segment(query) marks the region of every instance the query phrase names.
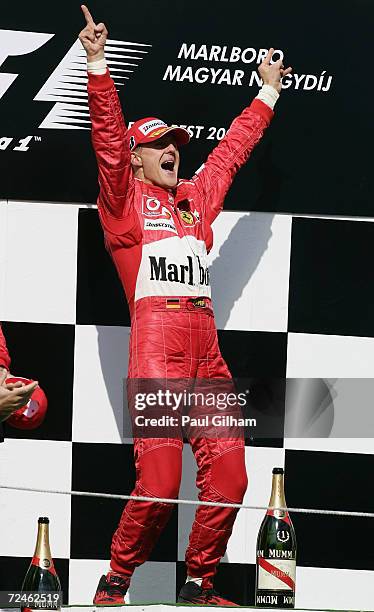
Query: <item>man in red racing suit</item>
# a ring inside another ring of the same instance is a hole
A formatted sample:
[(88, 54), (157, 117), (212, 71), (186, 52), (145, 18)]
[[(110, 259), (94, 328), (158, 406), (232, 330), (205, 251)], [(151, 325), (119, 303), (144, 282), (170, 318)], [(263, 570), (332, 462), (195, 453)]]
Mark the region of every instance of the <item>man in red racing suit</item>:
[[(82, 6), (87, 24), (79, 37), (87, 53), (89, 106), (92, 124), (92, 140), (98, 164), (100, 191), (98, 199), (98, 210), (107, 249), (112, 257), (126, 294), (131, 316), (129, 379), (230, 379), (231, 375), (220, 353), (212, 308), (207, 258), (213, 241), (211, 224), (222, 209), (224, 198), (238, 169), (244, 164), (270, 122), (280, 87), (280, 78), (292, 69), (285, 70), (280, 60), (271, 65), (272, 48), (259, 69), (265, 84), (258, 96), (232, 124), (227, 134), (210, 155), (202, 168), (189, 180), (177, 180), (179, 160), (178, 144), (184, 144), (190, 137), (179, 128), (171, 128), (158, 119), (151, 117), (138, 121), (127, 131), (116, 89), (107, 69), (103, 50), (107, 35), (104, 24), (95, 24), (87, 8)], [(112, 541), (110, 572), (101, 578), (94, 600), (97, 604), (123, 603), (134, 569), (149, 558), (150, 553), (172, 510), (173, 504), (134, 500), (127, 503)], [(235, 508), (198, 506), (186, 554), (188, 579), (179, 596), (178, 602), (235, 605), (220, 597), (212, 588), (212, 579), (229, 540), (237, 512)], [(197, 482), (200, 500), (241, 504), (247, 485), (243, 437), (224, 438), (199, 436), (189, 440), (198, 465)], [(133, 438), (137, 480), (133, 495), (160, 498), (177, 498), (180, 484), (183, 439), (179, 437)]]

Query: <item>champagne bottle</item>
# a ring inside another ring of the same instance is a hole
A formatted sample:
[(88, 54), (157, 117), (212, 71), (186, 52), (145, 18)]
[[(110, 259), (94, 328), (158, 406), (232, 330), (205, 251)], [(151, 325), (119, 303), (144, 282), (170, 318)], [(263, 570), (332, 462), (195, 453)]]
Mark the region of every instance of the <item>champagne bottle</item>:
[[(22, 585), (22, 592), (29, 591), (41, 593), (47, 593), (51, 591), (56, 591), (61, 592), (61, 588), (60, 581), (56, 572), (51, 554), (49, 540), (49, 519), (46, 517), (40, 517), (38, 520), (38, 529), (37, 540), (34, 554)], [(34, 608), (30, 607), (20, 608), (24, 612), (33, 612)], [(55, 607), (56, 610), (61, 608)]]
[(255, 603), (256, 607), (277, 608), (295, 608), (295, 601), (296, 555), (296, 535), (287, 510), (278, 510), (277, 508), (286, 508), (284, 489), (284, 470), (280, 468), (273, 468), (272, 487), (269, 508), (262, 522), (257, 539), (256, 564), (256, 588)]

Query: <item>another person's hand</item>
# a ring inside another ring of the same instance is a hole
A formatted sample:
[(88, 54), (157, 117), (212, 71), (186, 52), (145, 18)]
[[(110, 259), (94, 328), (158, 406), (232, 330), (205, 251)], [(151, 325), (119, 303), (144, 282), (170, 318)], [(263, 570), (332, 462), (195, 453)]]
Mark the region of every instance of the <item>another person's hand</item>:
[(79, 38), (87, 54), (87, 61), (96, 61), (104, 58), (104, 47), (106, 43), (108, 32), (103, 22), (96, 25), (88, 9), (85, 5), (80, 5), (86, 21), (86, 27), (79, 33)]
[(259, 67), (258, 70), (264, 84), (270, 85), (276, 89), (280, 94), (281, 90), (281, 78), (291, 73), (293, 68), (289, 67), (286, 70), (281, 59), (278, 60), (272, 64), (270, 64), (270, 61), (274, 52), (274, 48), (270, 48), (267, 55)]
[(26, 386), (21, 382), (5, 384), (5, 380), (9, 375), (8, 371), (4, 368), (0, 367), (0, 422), (8, 418), (13, 412), (27, 404), (30, 399), (33, 392), (38, 385), (38, 381), (34, 381)]
[(8, 375), (8, 371), (4, 366), (0, 366), (0, 386), (3, 385)]

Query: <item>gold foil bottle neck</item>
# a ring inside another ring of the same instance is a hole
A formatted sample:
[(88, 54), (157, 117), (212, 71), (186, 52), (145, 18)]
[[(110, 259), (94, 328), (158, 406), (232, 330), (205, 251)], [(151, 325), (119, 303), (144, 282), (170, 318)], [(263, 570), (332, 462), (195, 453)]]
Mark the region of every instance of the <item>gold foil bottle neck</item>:
[(52, 559), (49, 540), (49, 524), (44, 522), (38, 522), (38, 529), (37, 540), (35, 548), (34, 557), (39, 558), (41, 563), (44, 563), (44, 567), (48, 567), (45, 561), (52, 563)]
[(286, 508), (286, 503), (284, 489), (284, 473), (273, 473), (272, 480), (272, 487), (270, 499), (269, 503), (269, 507), (274, 509), (274, 516), (278, 518), (282, 518), (287, 515), (287, 511), (283, 510), (276, 510), (279, 508)]

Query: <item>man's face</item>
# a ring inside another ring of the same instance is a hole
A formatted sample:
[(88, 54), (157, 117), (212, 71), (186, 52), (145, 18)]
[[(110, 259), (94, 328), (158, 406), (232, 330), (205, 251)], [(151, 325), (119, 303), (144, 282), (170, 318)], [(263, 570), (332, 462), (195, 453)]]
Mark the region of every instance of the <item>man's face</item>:
[(180, 156), (175, 139), (172, 134), (168, 134), (153, 142), (140, 145), (133, 153), (135, 154), (134, 169), (137, 170), (135, 163), (140, 165), (140, 177), (145, 183), (152, 184), (167, 189), (173, 188), (177, 185)]

